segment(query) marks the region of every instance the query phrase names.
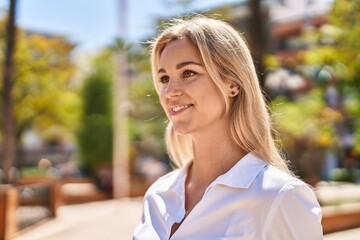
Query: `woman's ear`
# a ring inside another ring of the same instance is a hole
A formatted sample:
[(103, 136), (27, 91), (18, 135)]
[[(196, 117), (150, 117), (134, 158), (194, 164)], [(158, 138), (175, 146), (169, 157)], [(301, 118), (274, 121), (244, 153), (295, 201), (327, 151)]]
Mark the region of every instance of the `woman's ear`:
[(227, 80), (225, 84), (226, 84), (227, 88), (228, 96), (230, 97), (234, 97), (238, 95), (239, 93), (239, 85), (231, 81)]

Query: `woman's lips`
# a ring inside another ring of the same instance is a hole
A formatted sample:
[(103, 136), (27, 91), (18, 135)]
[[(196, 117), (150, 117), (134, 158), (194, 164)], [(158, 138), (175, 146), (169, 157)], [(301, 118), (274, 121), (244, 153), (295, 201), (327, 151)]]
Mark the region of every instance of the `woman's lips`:
[(184, 105), (180, 105), (172, 106), (170, 107), (170, 111), (171, 115), (176, 115), (180, 113), (189, 108), (195, 106), (192, 104), (182, 104)]

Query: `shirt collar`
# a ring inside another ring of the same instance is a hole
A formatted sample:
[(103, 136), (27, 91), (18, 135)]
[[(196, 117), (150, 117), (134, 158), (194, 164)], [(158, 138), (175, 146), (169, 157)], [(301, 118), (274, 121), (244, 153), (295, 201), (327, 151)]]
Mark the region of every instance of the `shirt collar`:
[(267, 164), (265, 161), (257, 157), (253, 153), (248, 153), (233, 166), (229, 171), (222, 175), (217, 178), (211, 185), (219, 184), (224, 185), (231, 187), (238, 188), (249, 188), (259, 173)]
[(173, 192), (182, 194), (185, 190), (185, 183), (188, 171), (189, 168), (192, 163), (192, 161), (189, 161), (183, 166), (179, 169), (177, 170), (179, 171), (177, 175), (174, 179), (169, 188), (170, 191), (174, 191)]
[[(265, 161), (257, 157), (253, 153), (248, 153), (233, 166), (229, 171), (222, 175), (217, 178), (209, 187), (219, 184), (235, 188), (249, 188), (252, 183), (255, 179), (259, 173), (267, 164)], [(177, 175), (170, 184), (168, 190), (172, 191), (176, 193), (182, 193), (184, 190), (184, 186), (189, 166), (193, 163), (191, 161), (178, 170), (179, 171)]]

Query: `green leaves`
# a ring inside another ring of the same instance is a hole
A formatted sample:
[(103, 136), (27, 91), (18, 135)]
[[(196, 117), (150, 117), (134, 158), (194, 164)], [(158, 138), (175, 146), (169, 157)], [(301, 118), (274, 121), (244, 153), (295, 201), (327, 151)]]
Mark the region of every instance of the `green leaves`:
[(112, 159), (113, 148), (112, 95), (112, 77), (110, 73), (100, 65), (94, 65), (93, 70), (85, 79), (82, 94), (83, 102), (81, 120), (77, 137), (79, 148), (80, 158), (85, 167), (93, 173), (100, 164), (105, 163), (111, 163)]
[(336, 138), (335, 129), (333, 125), (334, 122), (342, 120), (342, 116), (336, 111), (326, 107), (323, 101), (321, 91), (318, 89), (314, 89), (310, 94), (306, 95), (294, 102), (290, 102), (281, 97), (276, 98), (271, 104), (274, 114), (273, 119), (284, 139), (284, 145), (290, 147), (295, 147), (296, 142), (301, 139), (306, 141), (310, 146), (321, 148), (331, 147), (335, 144)]
[[(80, 105), (80, 99), (78, 95), (77, 88), (73, 81), (76, 68), (71, 58), (71, 53), (75, 46), (65, 38), (60, 36), (49, 36), (42, 34), (25, 32), (19, 28), (17, 31), (17, 47), (15, 53), (14, 85), (13, 94), (15, 109), (16, 133), (19, 143), (24, 132), (30, 129), (32, 129), (41, 134), (44, 131), (53, 126), (58, 126), (62, 129), (65, 136), (74, 131), (78, 125), (78, 109)], [(4, 36), (4, 20), (0, 21), (0, 36)], [(4, 44), (4, 38), (0, 37), (0, 46)], [(0, 61), (3, 61), (3, 54), (0, 54)]]

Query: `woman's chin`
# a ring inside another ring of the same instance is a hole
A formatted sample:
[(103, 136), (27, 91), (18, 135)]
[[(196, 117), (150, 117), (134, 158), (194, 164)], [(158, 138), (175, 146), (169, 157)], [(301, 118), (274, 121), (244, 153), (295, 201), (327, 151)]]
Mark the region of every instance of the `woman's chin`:
[(189, 129), (185, 127), (181, 127), (179, 126), (173, 125), (174, 132), (179, 135), (188, 135), (190, 133)]

